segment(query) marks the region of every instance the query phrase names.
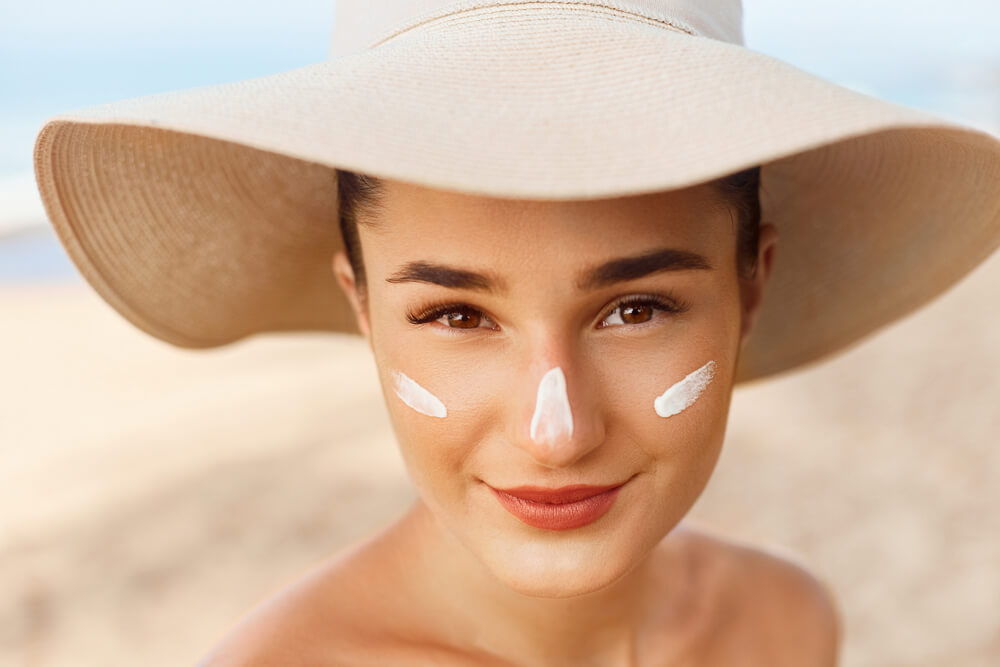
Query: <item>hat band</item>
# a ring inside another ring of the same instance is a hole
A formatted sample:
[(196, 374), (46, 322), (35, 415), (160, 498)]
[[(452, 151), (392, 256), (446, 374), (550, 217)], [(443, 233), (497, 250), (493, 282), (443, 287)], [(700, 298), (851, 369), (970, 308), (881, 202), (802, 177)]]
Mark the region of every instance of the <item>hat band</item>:
[(504, 15), (504, 20), (521, 15), (534, 14), (543, 11), (550, 15), (563, 15), (567, 12), (583, 15), (600, 16), (640, 23), (687, 34), (694, 36), (700, 36), (698, 32), (687, 23), (673, 18), (654, 17), (616, 7), (584, 1), (574, 2), (548, 2), (527, 1), (523, 2), (476, 3), (472, 6), (455, 9), (435, 16), (423, 17), (418, 21), (402, 28), (397, 28), (371, 44), (366, 48), (374, 48), (391, 41), (404, 34), (431, 28), (442, 24), (454, 22), (461, 23), (480, 20), (497, 15)]

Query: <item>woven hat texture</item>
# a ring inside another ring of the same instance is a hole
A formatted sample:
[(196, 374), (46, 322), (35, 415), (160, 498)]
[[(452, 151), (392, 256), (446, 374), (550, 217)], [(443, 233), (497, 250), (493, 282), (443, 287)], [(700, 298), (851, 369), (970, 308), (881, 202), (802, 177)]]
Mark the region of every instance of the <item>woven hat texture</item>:
[(183, 347), (213, 347), (263, 332), (310, 330), (356, 333), (353, 317), (331, 271), (331, 257), (340, 246), (336, 168), (468, 193), (534, 199), (582, 199), (628, 195), (689, 186), (760, 164), (763, 220), (778, 226), (780, 248), (759, 320), (742, 354), (737, 383), (764, 377), (827, 357), (930, 301), (979, 264), (1000, 244), (1000, 139), (983, 131), (839, 86), (743, 45), (739, 0), (515, 2), (380, 2), (340, 0), (328, 60), (270, 76), (151, 95), (79, 109), (49, 118), (37, 134), (34, 157), (37, 182), (46, 211), (69, 255), (94, 289), (126, 318), (149, 334)]

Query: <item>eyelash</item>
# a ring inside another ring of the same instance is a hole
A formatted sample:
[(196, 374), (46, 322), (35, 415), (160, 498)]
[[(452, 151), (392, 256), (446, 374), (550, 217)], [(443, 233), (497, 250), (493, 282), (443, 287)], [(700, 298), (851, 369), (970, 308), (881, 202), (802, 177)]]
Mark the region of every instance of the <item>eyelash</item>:
[[(668, 298), (648, 294), (632, 295), (617, 300), (605, 313), (601, 318), (602, 323), (616, 311), (624, 306), (646, 305), (669, 314), (680, 314), (687, 311), (690, 307), (688, 303), (668, 293)], [(655, 318), (655, 312), (649, 321), (628, 325), (608, 325), (611, 326), (626, 326), (637, 327), (652, 323)]]
[[(688, 303), (669, 294), (667, 298), (649, 294), (644, 295), (631, 295), (615, 301), (610, 308), (605, 311), (600, 321), (603, 322), (622, 306), (646, 305), (651, 306), (658, 310), (672, 314), (679, 314), (685, 312), (690, 308)], [(495, 322), (494, 318), (487, 315), (480, 310), (463, 303), (455, 302), (433, 303), (417, 311), (410, 311), (406, 312), (406, 318), (411, 324), (420, 325), (433, 322), (443, 316), (452, 312), (459, 312), (476, 314)], [(442, 328), (448, 329), (450, 333), (460, 333), (464, 327), (450, 327), (446, 325)], [(637, 327), (652, 323), (652, 320), (626, 326)], [(625, 325), (609, 325), (605, 328)], [(468, 328), (477, 329), (482, 327)]]

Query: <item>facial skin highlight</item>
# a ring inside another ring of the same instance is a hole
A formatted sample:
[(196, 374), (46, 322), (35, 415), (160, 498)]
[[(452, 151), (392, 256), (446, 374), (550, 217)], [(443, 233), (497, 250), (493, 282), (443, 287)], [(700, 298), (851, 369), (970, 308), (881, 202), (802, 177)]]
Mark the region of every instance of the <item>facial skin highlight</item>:
[(530, 437), (538, 443), (548, 443), (554, 446), (559, 440), (572, 438), (573, 429), (573, 419), (567, 393), (565, 376), (561, 368), (555, 367), (546, 372), (539, 382), (535, 408), (530, 425)]
[[(730, 211), (707, 186), (609, 199), (557, 201), (503, 199), (434, 189), (385, 179), (386, 192), (376, 223), (358, 227), (367, 276), (366, 293), (358, 293), (349, 261), (341, 251), (334, 259), (334, 270), (372, 350), (385, 392), (396, 386), (391, 370), (404, 367), (417, 378), (434, 378), (435, 395), (447, 410), (448, 419), (428, 419), (387, 395), (388, 413), (408, 472), (420, 497), (411, 520), (426, 556), (422, 563), (428, 577), (462, 577), (465, 596), (484, 601), (515, 594), (541, 598), (574, 598), (617, 590), (679, 523), (706, 486), (721, 450), (739, 352), (759, 308), (776, 237), (772, 225), (761, 226), (760, 271), (749, 281), (737, 275), (736, 232)], [(522, 523), (501, 507), (490, 488), (623, 484), (610, 511), (592, 523), (572, 530), (546, 531)], [(713, 359), (713, 385), (667, 421), (649, 409), (650, 399), (663, 394), (663, 378), (682, 377)]]

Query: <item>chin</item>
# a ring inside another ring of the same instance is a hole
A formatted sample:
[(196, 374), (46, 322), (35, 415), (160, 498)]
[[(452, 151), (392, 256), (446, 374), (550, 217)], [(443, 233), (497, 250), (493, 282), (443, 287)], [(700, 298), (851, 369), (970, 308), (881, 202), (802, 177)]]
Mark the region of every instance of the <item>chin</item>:
[(596, 573), (583, 573), (577, 572), (553, 574), (532, 578), (522, 577), (512, 580), (503, 580), (514, 592), (530, 597), (557, 599), (572, 598), (596, 592), (610, 585), (623, 576), (626, 572), (617, 573), (611, 577), (607, 571)]
[[(514, 591), (531, 597), (566, 598), (588, 594), (609, 586), (632, 570), (648, 554), (649, 548), (643, 549), (638, 544), (625, 544), (609, 535), (602, 538), (556, 539), (543, 538), (512, 540), (509, 535), (500, 543), (486, 544), (478, 556), (495, 577)], [(650, 548), (657, 542), (652, 538)]]

